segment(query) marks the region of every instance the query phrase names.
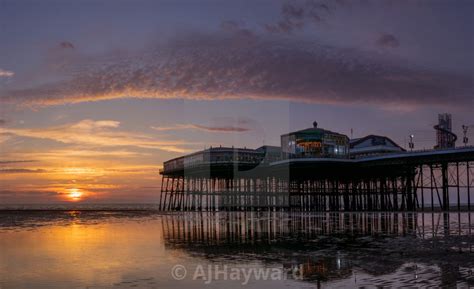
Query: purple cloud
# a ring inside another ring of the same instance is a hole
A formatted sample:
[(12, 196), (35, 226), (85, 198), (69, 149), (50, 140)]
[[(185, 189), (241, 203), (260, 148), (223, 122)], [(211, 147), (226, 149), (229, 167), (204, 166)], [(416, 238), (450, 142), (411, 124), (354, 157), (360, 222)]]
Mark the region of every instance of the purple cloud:
[(277, 23), (264, 25), (265, 30), (272, 33), (290, 33), (296, 30), (302, 29), (307, 23), (322, 23), (337, 5), (341, 4), (341, 2), (335, 2), (319, 0), (308, 0), (306, 1), (287, 1), (283, 3), (280, 14), (281, 18)]
[(64, 42), (60, 42), (59, 45), (61, 48), (66, 49), (73, 49), (75, 48), (73, 44), (72, 43), (67, 41), (62, 41)]
[(61, 75), (62, 80), (28, 88), (20, 88), (0, 91), (0, 102), (40, 105), (53, 105), (120, 98), (197, 99), (273, 99), (319, 103), (345, 104), (364, 103), (379, 105), (416, 106), (437, 105), (462, 106), (473, 103), (474, 83), (472, 75), (464, 75), (441, 72), (415, 66), (397, 59), (389, 59), (385, 56), (356, 50), (325, 46), (315, 42), (281, 39), (254, 34), (252, 41), (241, 41), (238, 26), (228, 25), (227, 30), (215, 34), (187, 35), (165, 45), (156, 47), (139, 55), (110, 59), (80, 60), (81, 69), (75, 70), (73, 65), (67, 78)]
[(245, 132), (250, 130), (249, 128), (233, 126), (208, 126), (198, 125), (194, 125), (195, 128), (202, 130), (213, 132)]
[(399, 41), (394, 35), (390, 34), (383, 34), (379, 36), (379, 37), (376, 41), (376, 45), (383, 48), (395, 48), (399, 46), (400, 45)]
[(203, 131), (212, 132), (221, 132), (225, 133), (234, 132), (246, 132), (251, 130), (250, 128), (241, 126), (226, 125), (220, 126), (208, 126), (196, 124), (179, 124), (174, 126), (158, 127), (152, 126), (151, 128), (158, 131), (175, 131), (173, 130), (195, 129)]

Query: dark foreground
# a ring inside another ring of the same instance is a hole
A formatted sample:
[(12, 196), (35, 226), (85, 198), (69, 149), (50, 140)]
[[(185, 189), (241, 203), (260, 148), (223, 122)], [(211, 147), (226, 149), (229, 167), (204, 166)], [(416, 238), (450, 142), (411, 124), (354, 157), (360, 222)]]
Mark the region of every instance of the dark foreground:
[(225, 288), (293, 288), (414, 287), (474, 287), (474, 227), (471, 220), (474, 213), (287, 213), (184, 213), (163, 214), (153, 211), (0, 211), (0, 288)]

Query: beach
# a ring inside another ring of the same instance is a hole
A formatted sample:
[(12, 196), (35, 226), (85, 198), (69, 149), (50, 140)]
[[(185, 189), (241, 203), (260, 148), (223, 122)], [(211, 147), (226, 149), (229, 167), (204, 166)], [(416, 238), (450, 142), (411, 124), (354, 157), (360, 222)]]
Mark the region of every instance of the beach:
[(474, 285), (474, 245), (472, 213), (375, 213), (308, 213), (270, 212), (164, 213), (154, 210), (135, 210), (131, 207), (119, 210), (93, 208), (78, 210), (4, 210), (0, 212), (0, 288), (223, 288), (261, 288), (265, 286), (275, 288), (293, 288), (402, 287), (456, 287), (465, 288)]

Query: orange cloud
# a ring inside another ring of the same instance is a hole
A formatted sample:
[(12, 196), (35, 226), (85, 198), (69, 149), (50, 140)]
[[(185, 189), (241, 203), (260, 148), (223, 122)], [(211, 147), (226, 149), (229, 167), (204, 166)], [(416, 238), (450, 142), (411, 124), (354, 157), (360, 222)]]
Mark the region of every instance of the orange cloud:
[(107, 147), (129, 146), (132, 147), (150, 149), (157, 149), (172, 152), (183, 153), (188, 152), (192, 149), (186, 148), (190, 143), (182, 141), (160, 140), (148, 135), (115, 130), (120, 126), (119, 122), (107, 120), (96, 121), (87, 119), (79, 122), (55, 127), (43, 128), (8, 128), (4, 127), (0, 128), (0, 134), (8, 134), (23, 137), (42, 139), (68, 144)]

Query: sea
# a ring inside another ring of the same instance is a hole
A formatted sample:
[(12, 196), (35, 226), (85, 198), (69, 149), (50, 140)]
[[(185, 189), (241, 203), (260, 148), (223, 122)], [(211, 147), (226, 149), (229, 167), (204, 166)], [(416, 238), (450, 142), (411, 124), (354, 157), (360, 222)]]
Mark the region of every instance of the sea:
[(465, 288), (474, 287), (474, 212), (413, 212), (409, 213), (367, 212), (326, 213), (269, 211), (239, 212), (160, 212), (155, 205), (137, 204), (105, 205), (3, 205), (0, 211), (0, 288), (227, 288), (406, 288)]

